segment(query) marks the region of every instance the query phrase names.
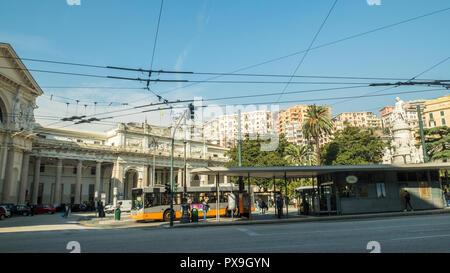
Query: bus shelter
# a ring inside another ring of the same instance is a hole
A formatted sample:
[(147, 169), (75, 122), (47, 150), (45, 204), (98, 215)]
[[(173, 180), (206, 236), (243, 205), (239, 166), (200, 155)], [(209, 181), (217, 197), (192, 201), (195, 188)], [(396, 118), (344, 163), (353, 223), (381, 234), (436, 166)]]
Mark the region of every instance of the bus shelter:
[(310, 196), (310, 214), (318, 215), (323, 214), (348, 214), (402, 211), (405, 207), (404, 196), (405, 190), (410, 193), (412, 206), (416, 210), (443, 208), (445, 202), (443, 198), (442, 183), (438, 171), (450, 169), (450, 163), (433, 163), (409, 164), (393, 164), (313, 166), (303, 166), (245, 167), (207, 167), (195, 169), (190, 173), (201, 175), (222, 175), (248, 178), (248, 187), (250, 187), (250, 177), (264, 178), (283, 179), (286, 186), (293, 178), (312, 178), (313, 184), (308, 191)]

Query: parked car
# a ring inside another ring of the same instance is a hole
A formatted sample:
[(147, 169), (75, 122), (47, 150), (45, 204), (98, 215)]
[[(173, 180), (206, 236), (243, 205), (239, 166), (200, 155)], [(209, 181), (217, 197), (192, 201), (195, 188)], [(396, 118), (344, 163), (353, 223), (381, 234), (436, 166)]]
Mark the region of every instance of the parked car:
[(18, 205), (14, 207), (16, 208), (15, 209), (14, 213), (18, 215), (20, 215), (27, 216), (31, 214), (31, 208), (25, 205)]
[(12, 203), (2, 203), (4, 204), (0, 204), (0, 206), (2, 206), (6, 208), (10, 215), (7, 217), (12, 217), (13, 215), (14, 213), (15, 215), (15, 205)]
[(35, 214), (45, 214), (43, 213), (53, 214), (57, 211), (56, 210), (52, 205), (38, 205), (34, 210)]
[(83, 202), (83, 206), (87, 207), (86, 208), (86, 211), (95, 211), (95, 204), (90, 202)]
[(5, 211), (5, 217), (9, 217), (8, 218), (12, 216), (11, 211), (6, 205), (0, 205), (0, 207), (4, 209)]
[(56, 212), (61, 212), (65, 211), (65, 207), (62, 206), (62, 204), (59, 204), (59, 205), (55, 207)]
[(7, 217), (6, 214), (6, 209), (4, 207), (0, 206), (0, 220), (2, 220), (6, 218)]
[(106, 213), (113, 213), (115, 209), (115, 207), (111, 204), (107, 205), (104, 207), (105, 214)]
[(86, 206), (83, 204), (72, 204), (71, 207), (71, 212), (83, 212), (88, 210), (87, 206)]

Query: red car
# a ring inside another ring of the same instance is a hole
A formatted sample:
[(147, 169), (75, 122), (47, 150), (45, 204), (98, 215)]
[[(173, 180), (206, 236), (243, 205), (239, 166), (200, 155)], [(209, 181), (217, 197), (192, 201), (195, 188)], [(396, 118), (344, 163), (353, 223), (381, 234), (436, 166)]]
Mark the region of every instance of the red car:
[(37, 214), (45, 214), (43, 213), (53, 214), (57, 211), (56, 210), (52, 205), (39, 205), (35, 208), (34, 209), (34, 213)]
[(6, 210), (2, 207), (0, 207), (0, 220), (2, 220), (6, 218)]

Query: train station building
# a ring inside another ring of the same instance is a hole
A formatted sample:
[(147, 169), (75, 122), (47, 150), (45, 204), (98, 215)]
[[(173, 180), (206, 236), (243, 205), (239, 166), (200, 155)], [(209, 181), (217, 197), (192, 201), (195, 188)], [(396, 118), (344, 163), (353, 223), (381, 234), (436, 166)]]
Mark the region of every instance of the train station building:
[[(36, 100), (43, 92), (11, 46), (5, 43), (0, 44), (0, 203), (23, 204), (27, 202), (34, 204), (50, 204), (91, 202), (98, 198), (108, 203), (112, 202), (115, 187), (118, 199), (131, 199), (131, 188), (168, 183), (170, 179), (172, 127), (151, 126), (146, 123), (119, 123), (117, 127), (105, 132), (93, 132), (63, 129), (42, 126), (35, 121), (34, 111), (37, 107)], [(179, 129), (175, 139), (174, 160), (175, 180), (179, 185), (196, 186), (215, 183), (216, 177), (191, 175), (190, 170), (194, 168), (213, 166), (222, 166), (227, 160), (225, 154), (229, 149), (206, 143), (202, 137), (196, 137), (186, 133), (190, 128), (184, 131)], [(183, 172), (186, 160), (186, 180)]]

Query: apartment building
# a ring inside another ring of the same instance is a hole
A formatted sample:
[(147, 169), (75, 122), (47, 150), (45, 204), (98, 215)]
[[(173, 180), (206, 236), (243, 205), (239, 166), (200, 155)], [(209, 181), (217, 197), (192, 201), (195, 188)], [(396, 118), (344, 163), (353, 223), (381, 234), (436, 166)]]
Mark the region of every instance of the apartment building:
[(351, 126), (362, 128), (381, 128), (381, 119), (377, 117), (375, 113), (371, 112), (364, 111), (362, 112), (345, 112), (341, 113), (335, 117), (334, 116), (333, 121), (341, 121), (345, 124), (347, 124)]
[[(238, 114), (233, 114), (231, 115), (223, 115), (215, 119), (206, 122), (203, 126), (203, 130), (205, 138), (209, 143), (231, 148), (237, 144), (238, 136)], [(255, 136), (267, 137), (277, 132), (276, 118), (274, 120), (274, 113), (266, 110), (259, 110), (256, 111), (241, 113), (241, 134), (244, 139), (246, 135)]]
[(450, 94), (446, 95), (433, 100), (426, 100), (425, 105), (424, 113), (425, 123), (424, 127), (432, 128), (438, 126), (449, 126), (450, 120)]

